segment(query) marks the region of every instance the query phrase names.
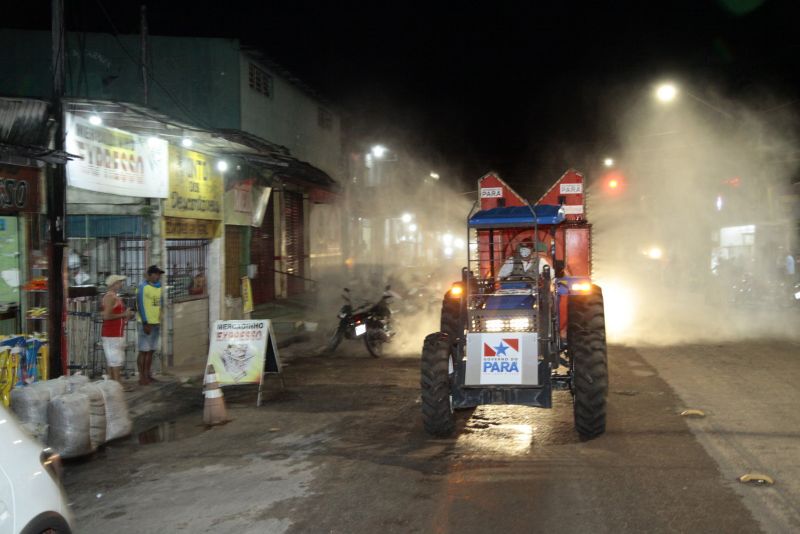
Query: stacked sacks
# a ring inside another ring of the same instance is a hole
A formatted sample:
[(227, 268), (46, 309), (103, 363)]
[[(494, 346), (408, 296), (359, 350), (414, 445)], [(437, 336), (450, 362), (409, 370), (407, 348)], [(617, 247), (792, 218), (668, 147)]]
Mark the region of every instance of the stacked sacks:
[(47, 413), (50, 396), (48, 389), (31, 386), (28, 387), (18, 387), (11, 390), (11, 397), (10, 406), (12, 410), (17, 416), (23, 427), (39, 441), (46, 444), (48, 432), (48, 424)]
[(76, 393), (85, 395), (88, 399), (89, 403), (89, 434), (92, 450), (96, 450), (100, 446), (106, 442), (106, 428), (107, 424), (106, 411), (103, 393), (100, 389), (93, 384), (87, 384)]
[(72, 375), (12, 389), (12, 410), (31, 434), (57, 451), (66, 459), (91, 453), (107, 441), (129, 435), (133, 429), (122, 387), (117, 381), (107, 380), (90, 383), (88, 377), (81, 375)]
[(42, 443), (46, 443), (48, 436), (48, 406), (51, 400), (68, 392), (70, 388), (70, 380), (64, 376), (57, 379), (33, 383), (28, 385), (11, 389), (11, 409), (17, 416), (24, 428)]
[(48, 419), (50, 423), (48, 442), (49, 446), (56, 450), (64, 458), (78, 457), (94, 451), (90, 435), (91, 426), (90, 419), (90, 404), (89, 397), (83, 393), (77, 392), (62, 395), (50, 401), (48, 409)]
[(113, 380), (105, 379), (101, 381), (93, 383), (92, 386), (97, 388), (102, 394), (105, 402), (106, 428), (106, 442), (130, 435), (133, 425), (129, 415), (127, 404), (125, 400), (124, 391), (121, 384)]

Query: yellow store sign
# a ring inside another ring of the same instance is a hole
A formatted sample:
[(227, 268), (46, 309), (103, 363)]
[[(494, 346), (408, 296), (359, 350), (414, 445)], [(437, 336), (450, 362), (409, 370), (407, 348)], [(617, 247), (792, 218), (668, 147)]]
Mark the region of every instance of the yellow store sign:
[(169, 196), (166, 202), (165, 215), (171, 217), (211, 220), (222, 220), (223, 193), (224, 189), (222, 175), (216, 170), (214, 158), (201, 153), (176, 147), (169, 146)]

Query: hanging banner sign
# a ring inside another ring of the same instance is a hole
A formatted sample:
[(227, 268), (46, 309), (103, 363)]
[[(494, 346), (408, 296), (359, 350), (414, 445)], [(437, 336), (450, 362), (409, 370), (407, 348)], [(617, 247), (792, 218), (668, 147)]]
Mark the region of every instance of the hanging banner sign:
[(0, 214), (12, 214), (22, 212), (40, 212), (40, 170), (37, 168), (0, 165)]
[(271, 192), (271, 188), (253, 184), (254, 179), (234, 184), (224, 195), (224, 216), (225, 224), (232, 225), (260, 227), (262, 223)]
[(165, 237), (168, 239), (213, 239), (217, 234), (219, 222), (215, 221), (192, 219), (169, 217), (164, 217), (165, 223)]
[(166, 198), (168, 177), (168, 144), (165, 140), (154, 137), (148, 138), (113, 128), (92, 125), (87, 119), (72, 113), (66, 113), (66, 151), (80, 156), (80, 159), (71, 160), (66, 165), (68, 185), (97, 192), (134, 197), (155, 198)]
[(169, 146), (169, 194), (165, 206), (164, 212), (166, 216), (210, 220), (222, 220), (223, 182), (221, 175), (214, 167), (215, 161), (210, 157), (204, 154), (190, 150)]

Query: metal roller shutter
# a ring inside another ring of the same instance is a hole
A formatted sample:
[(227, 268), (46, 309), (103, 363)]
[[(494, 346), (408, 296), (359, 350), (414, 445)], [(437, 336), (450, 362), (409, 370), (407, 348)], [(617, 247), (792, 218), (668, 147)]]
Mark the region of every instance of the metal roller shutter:
[(304, 262), (305, 258), (304, 235), (303, 197), (300, 193), (284, 192), (284, 211), (286, 254), (285, 263), (288, 276), (288, 295), (293, 296), (304, 292), (305, 288), (304, 279)]
[(253, 299), (256, 306), (274, 300), (275, 296), (274, 250), (275, 246), (274, 231), (274, 215), (273, 200), (269, 201), (261, 227), (255, 228), (252, 233), (251, 244), (251, 260), (257, 267), (258, 272), (256, 278), (252, 281)]

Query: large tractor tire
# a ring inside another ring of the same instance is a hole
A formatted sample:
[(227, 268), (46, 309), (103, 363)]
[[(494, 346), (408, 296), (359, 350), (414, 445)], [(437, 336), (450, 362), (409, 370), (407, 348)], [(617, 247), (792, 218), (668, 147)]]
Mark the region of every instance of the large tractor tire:
[(421, 395), (423, 424), (426, 431), (433, 436), (442, 437), (450, 436), (455, 428), (455, 415), (453, 409), (451, 394), (450, 367), (450, 357), (452, 346), (450, 338), (445, 333), (435, 333), (427, 336), (424, 342), (421, 361)]
[(575, 427), (580, 436), (585, 439), (595, 438), (605, 432), (606, 424), (606, 407), (608, 391), (608, 375), (604, 312), (602, 290), (597, 286), (592, 286), (592, 292), (586, 295), (574, 295), (569, 297), (567, 339), (572, 375), (572, 385)]
[(444, 297), (441, 310), (440, 332), (444, 333), (448, 335), (451, 343), (455, 343), (457, 339), (463, 337), (463, 326), (460, 322), (460, 313), (461, 303), (460, 299), (450, 297), (448, 292)]

